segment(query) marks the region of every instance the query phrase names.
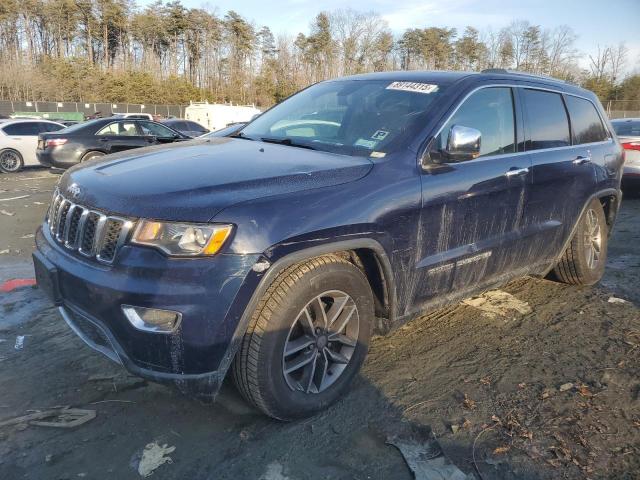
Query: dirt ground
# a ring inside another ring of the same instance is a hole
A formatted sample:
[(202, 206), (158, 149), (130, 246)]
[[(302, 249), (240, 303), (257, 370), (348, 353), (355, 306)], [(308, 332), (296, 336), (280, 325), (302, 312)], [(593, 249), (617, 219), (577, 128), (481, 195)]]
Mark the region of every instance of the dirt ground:
[[(608, 268), (602, 284), (596, 287), (573, 287), (538, 279), (521, 279), (488, 294), (416, 319), (388, 336), (374, 338), (367, 361), (350, 394), (327, 411), (303, 422), (284, 424), (265, 418), (244, 403), (231, 384), (225, 385), (217, 405), (203, 405), (170, 389), (137, 379), (86, 346), (74, 335), (36, 288), (28, 287), (0, 294), (0, 422), (41, 409), (64, 406), (96, 410), (96, 418), (72, 430), (30, 425), (0, 426), (0, 479), (129, 479), (142, 478), (138, 471), (141, 457), (161, 448), (172, 459), (151, 473), (156, 479), (413, 479), (401, 452), (388, 442), (394, 438), (435, 438), (448, 458), (472, 479), (640, 478), (640, 199), (626, 199), (610, 243)], [(33, 278), (28, 258), (34, 244), (30, 236), (43, 217), (57, 177), (39, 169), (15, 175), (0, 175), (0, 283), (13, 278)], [(24, 335), (24, 347), (15, 349), (16, 337)]]

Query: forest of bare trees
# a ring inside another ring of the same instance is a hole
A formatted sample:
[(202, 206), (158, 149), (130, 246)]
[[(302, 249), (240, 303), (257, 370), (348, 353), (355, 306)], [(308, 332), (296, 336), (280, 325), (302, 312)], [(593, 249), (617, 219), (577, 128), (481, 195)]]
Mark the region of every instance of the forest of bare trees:
[(519, 20), (500, 30), (479, 30), (471, 25), (460, 32), (452, 28), (428, 26), (410, 29), (395, 37), (384, 19), (375, 13), (347, 9), (320, 13), (312, 20), (307, 34), (275, 35), (268, 26), (258, 26), (231, 10), (222, 17), (203, 9), (185, 8), (179, 0), (164, 3), (160, 0), (145, 7), (138, 7), (130, 0), (1, 0), (0, 10), (0, 98), (14, 100), (97, 101), (140, 103), (181, 103), (201, 99), (270, 105), (306, 85), (327, 78), (363, 72), (397, 69), (433, 69), (478, 70), (486, 68), (510, 68), (567, 79), (591, 87), (605, 100), (612, 97), (640, 101), (640, 76), (621, 77), (629, 60), (625, 45), (600, 47), (596, 55), (589, 56), (590, 69), (582, 70), (577, 66), (582, 54), (575, 49), (576, 34), (568, 26), (546, 28)]

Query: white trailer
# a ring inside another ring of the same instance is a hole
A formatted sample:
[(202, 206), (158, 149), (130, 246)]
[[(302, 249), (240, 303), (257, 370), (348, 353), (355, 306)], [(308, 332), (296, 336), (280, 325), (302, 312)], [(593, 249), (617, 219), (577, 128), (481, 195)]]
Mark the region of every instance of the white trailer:
[(185, 119), (197, 122), (212, 131), (218, 130), (234, 123), (250, 121), (254, 117), (262, 112), (253, 105), (244, 106), (229, 104), (210, 104), (207, 102), (190, 102), (190, 105), (185, 108)]

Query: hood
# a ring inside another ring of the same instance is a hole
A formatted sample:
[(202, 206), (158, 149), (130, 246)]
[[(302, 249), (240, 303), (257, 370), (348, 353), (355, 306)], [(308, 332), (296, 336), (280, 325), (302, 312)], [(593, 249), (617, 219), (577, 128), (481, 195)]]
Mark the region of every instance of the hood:
[(368, 158), (353, 157), (274, 144), (230, 138), (212, 138), (134, 150), (83, 163), (67, 171), (60, 180), (59, 189), (64, 196), (78, 203), (108, 212), (128, 216), (167, 220), (207, 222), (223, 209), (234, 204), (263, 197), (337, 185), (353, 181), (365, 176), (374, 165)]

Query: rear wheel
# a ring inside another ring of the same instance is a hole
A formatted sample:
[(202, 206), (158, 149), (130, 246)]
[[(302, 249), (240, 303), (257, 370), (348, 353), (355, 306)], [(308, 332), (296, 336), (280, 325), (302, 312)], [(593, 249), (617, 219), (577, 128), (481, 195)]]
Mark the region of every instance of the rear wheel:
[(20, 153), (15, 150), (11, 149), (7, 149), (0, 152), (0, 170), (7, 173), (12, 173), (19, 172), (23, 168), (24, 164), (23, 159)]
[(105, 156), (106, 155), (102, 152), (96, 151), (92, 151), (87, 153), (82, 157), (81, 162), (83, 162), (97, 158)]
[(236, 385), (246, 399), (267, 415), (282, 420), (290, 420), (311, 415), (325, 408), (343, 395), (362, 364), (367, 352), (374, 313), (372, 293), (366, 278), (358, 268), (340, 257), (328, 254), (291, 267), (278, 276), (258, 304), (234, 361), (233, 374)]
[(595, 198), (589, 205), (580, 220), (573, 237), (563, 255), (554, 268), (555, 275), (561, 282), (580, 285), (593, 285), (600, 280), (604, 272), (607, 254), (608, 236), (608, 228), (603, 208), (599, 200)]

